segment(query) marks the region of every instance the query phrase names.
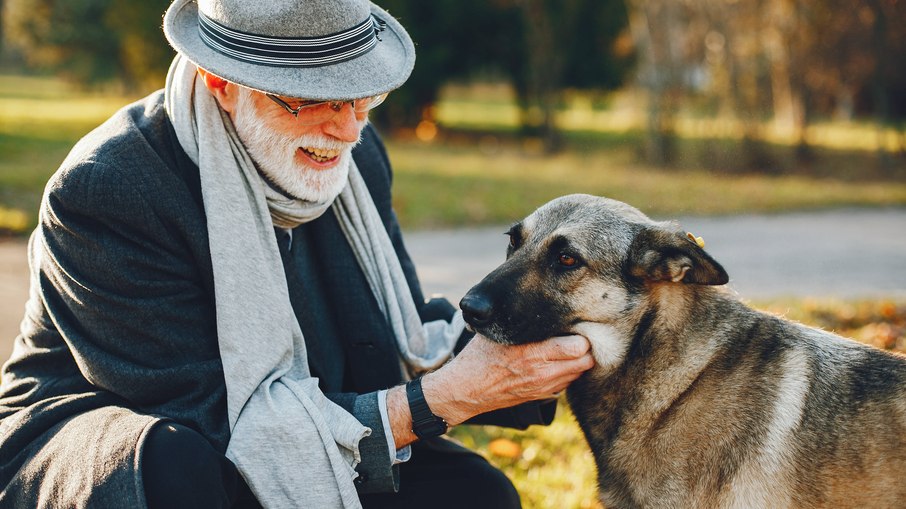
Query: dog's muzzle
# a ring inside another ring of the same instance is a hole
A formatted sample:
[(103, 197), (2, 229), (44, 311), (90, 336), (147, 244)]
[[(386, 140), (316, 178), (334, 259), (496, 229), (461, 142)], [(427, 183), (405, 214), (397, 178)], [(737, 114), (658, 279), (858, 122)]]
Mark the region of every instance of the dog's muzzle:
[(472, 328), (480, 328), (489, 324), (493, 315), (493, 305), (491, 301), (488, 297), (478, 293), (471, 291), (464, 296), (460, 302), (460, 309), (462, 310), (464, 319)]

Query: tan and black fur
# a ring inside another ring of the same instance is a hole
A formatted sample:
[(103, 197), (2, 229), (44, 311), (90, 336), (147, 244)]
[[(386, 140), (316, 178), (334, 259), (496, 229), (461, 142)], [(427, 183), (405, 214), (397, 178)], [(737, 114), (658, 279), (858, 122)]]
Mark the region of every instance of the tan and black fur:
[(507, 260), (467, 293), (460, 304), (470, 327), (495, 341), (512, 344), (539, 341), (551, 336), (577, 333), (589, 337), (597, 365), (569, 386), (567, 397), (597, 461), (601, 499), (608, 509), (636, 507), (719, 508), (906, 507), (906, 359), (825, 332), (750, 309), (721, 286), (728, 282), (726, 271), (674, 223), (655, 222), (622, 202), (585, 195), (570, 195), (546, 204), (511, 229)]

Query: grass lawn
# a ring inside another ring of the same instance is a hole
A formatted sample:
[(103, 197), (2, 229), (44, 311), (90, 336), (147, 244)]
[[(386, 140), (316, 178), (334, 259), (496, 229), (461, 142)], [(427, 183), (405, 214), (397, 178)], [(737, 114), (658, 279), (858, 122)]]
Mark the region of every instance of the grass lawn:
[(57, 168), (76, 141), (122, 106), (130, 102), (130, 98), (114, 94), (86, 94), (73, 90), (57, 80), (9, 75), (0, 75), (0, 233), (22, 234), (32, 229), (37, 220), (37, 209), (44, 186), (48, 178)]
[(532, 155), (520, 147), (506, 146), (486, 154), (469, 144), (429, 144), (391, 140), (388, 149), (395, 168), (395, 206), (404, 226), (420, 228), (442, 225), (504, 224), (525, 216), (544, 202), (564, 194), (585, 193), (609, 196), (634, 205), (650, 215), (730, 214), (748, 212), (774, 212), (842, 206), (906, 205), (906, 179), (853, 180), (834, 176), (799, 173), (772, 175), (749, 173), (730, 173), (698, 168), (659, 169), (636, 162), (634, 155), (634, 143), (628, 140), (624, 145), (566, 151), (555, 155)]

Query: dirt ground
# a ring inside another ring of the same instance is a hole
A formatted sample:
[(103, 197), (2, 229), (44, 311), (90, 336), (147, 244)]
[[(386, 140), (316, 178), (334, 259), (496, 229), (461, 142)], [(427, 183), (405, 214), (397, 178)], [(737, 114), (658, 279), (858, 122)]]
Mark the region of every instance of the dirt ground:
[(0, 363), (6, 360), (11, 353), (13, 340), (18, 333), (19, 324), (23, 315), (24, 306), (28, 295), (28, 266), (26, 256), (26, 240), (22, 239), (0, 241)]

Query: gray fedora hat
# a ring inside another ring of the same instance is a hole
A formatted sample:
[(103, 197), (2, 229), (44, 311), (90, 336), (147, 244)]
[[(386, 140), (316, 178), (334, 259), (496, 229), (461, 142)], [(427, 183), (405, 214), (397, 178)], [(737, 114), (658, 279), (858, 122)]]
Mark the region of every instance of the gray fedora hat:
[(388, 92), (402, 85), (411, 73), (415, 59), (414, 45), (403, 27), (385, 11), (367, 0), (176, 0), (165, 13), (163, 27), (167, 39), (176, 50), (198, 66), (229, 81), (254, 89), (283, 96), (319, 100), (349, 100)]

